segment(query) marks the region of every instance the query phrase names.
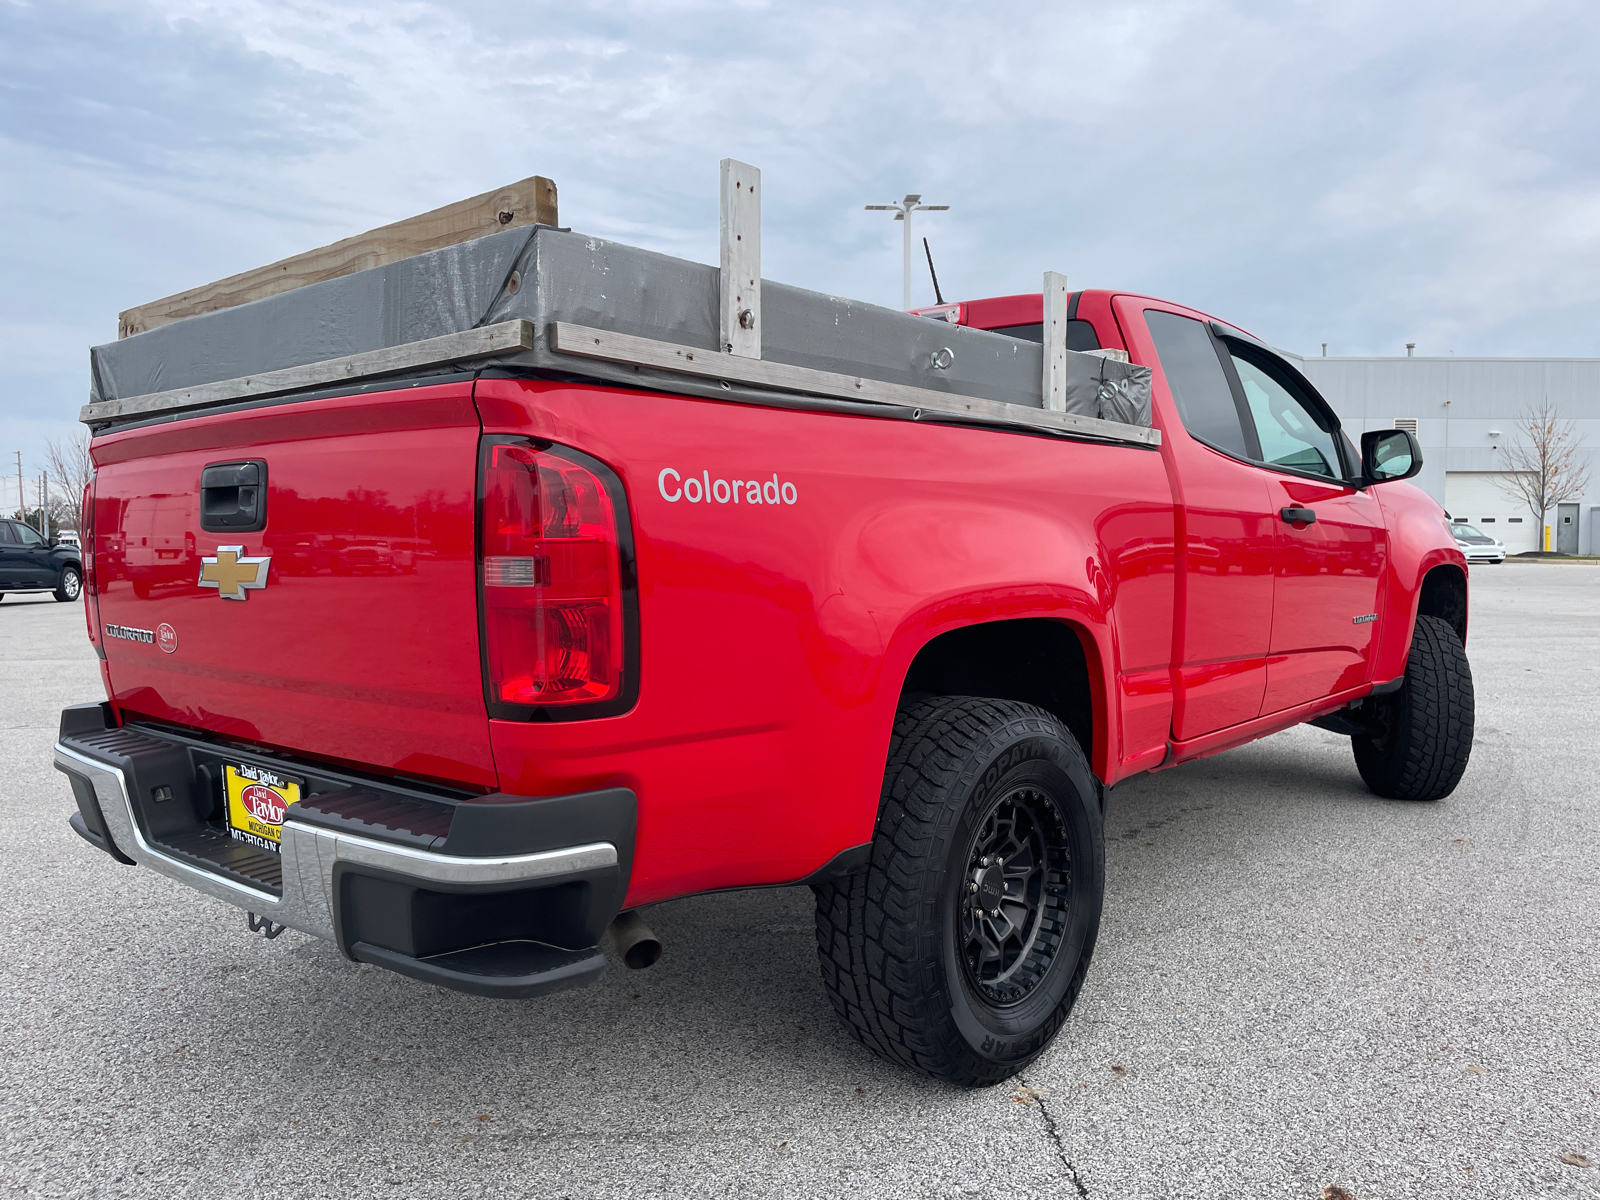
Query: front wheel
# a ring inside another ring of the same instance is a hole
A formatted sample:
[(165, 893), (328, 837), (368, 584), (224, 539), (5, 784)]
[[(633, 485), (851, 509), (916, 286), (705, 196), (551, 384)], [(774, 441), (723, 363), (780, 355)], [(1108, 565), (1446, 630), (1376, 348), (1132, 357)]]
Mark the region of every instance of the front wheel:
[(1453, 627), (1441, 617), (1421, 615), (1417, 619), (1402, 687), (1392, 694), (1368, 699), (1364, 705), (1372, 714), (1377, 732), (1372, 736), (1353, 736), (1352, 745), (1359, 773), (1372, 791), (1388, 799), (1434, 801), (1451, 794), (1466, 769), (1473, 742), (1475, 701), (1471, 673), (1462, 642)]
[(1097, 787), (1079, 744), (1052, 714), (1028, 704), (970, 697), (940, 697), (912, 704), (897, 716), (869, 866), (863, 873), (816, 888), (819, 955), (826, 989), (836, 1010), (857, 1038), (882, 1057), (960, 1086), (990, 1086), (1020, 1072), (1042, 1052), (1064, 1024), (1083, 983), (1098, 932), (1104, 888), (1104, 843)]
[(81, 576), (77, 568), (69, 566), (62, 569), (56, 589), (53, 594), (56, 600), (62, 602), (77, 601), (81, 594), (82, 585)]

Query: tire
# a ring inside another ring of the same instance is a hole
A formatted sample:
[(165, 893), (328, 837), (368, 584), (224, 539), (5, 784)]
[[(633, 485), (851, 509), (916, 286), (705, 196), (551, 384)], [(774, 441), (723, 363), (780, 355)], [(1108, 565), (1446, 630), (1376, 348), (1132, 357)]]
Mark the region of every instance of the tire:
[[(913, 703), (897, 715), (868, 868), (846, 879), (815, 887), (818, 948), (825, 989), (840, 1017), (861, 1042), (884, 1058), (962, 1087), (991, 1086), (1021, 1071), (1044, 1050), (1065, 1022), (1085, 978), (1098, 932), (1104, 889), (1104, 845), (1098, 787), (1078, 743), (1053, 715), (1029, 704), (969, 697), (938, 697)], [(999, 955), (984, 955), (984, 937)]]
[(1369, 700), (1365, 706), (1383, 732), (1374, 737), (1353, 737), (1352, 745), (1359, 774), (1373, 792), (1388, 799), (1432, 802), (1449, 795), (1459, 783), (1469, 761), (1474, 730), (1474, 692), (1470, 669), (1462, 643), (1451, 624), (1436, 616), (1418, 616), (1401, 689), (1391, 695)]
[(71, 602), (80, 599), (82, 592), (82, 578), (79, 569), (70, 565), (62, 569), (58, 583), (53, 594), (55, 599), (60, 602)]

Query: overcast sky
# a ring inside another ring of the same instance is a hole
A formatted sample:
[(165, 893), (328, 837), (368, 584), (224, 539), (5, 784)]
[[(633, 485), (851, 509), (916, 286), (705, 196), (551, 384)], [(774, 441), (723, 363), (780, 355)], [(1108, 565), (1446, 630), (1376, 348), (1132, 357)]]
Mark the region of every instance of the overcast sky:
[[(894, 306), (900, 302), (899, 225), (861, 207), (915, 191), (952, 211), (922, 218), (948, 299), (1038, 290), (1044, 269), (1065, 270), (1073, 285), (1137, 290), (1198, 306), (1292, 350), (1341, 354), (1428, 354), (1600, 356), (1600, 5), (1589, 3), (1238, 2), (781, 4), (653, 1), (588, 4), (192, 2), (0, 3), (0, 471), (36, 470), (45, 437), (70, 432), (87, 387), (87, 345), (114, 338), (119, 310), (537, 173), (557, 180), (564, 225), (715, 263), (718, 159), (731, 154), (764, 170), (764, 275)], [(924, 271), (914, 300), (932, 300)]]

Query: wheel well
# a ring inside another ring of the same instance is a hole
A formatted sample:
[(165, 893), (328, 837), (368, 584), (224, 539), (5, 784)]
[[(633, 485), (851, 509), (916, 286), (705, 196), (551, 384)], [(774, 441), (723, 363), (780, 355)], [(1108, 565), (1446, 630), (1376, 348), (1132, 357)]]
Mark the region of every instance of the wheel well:
[(902, 693), (901, 704), (916, 695), (962, 695), (1014, 700), (1039, 706), (1058, 717), (1078, 742), (1087, 760), (1093, 761), (1093, 700), (1085, 652), (1073, 628), (1061, 622), (1042, 619), (1018, 619), (967, 626), (941, 635), (924, 646), (910, 666)]
[(1465, 575), (1458, 566), (1442, 565), (1431, 569), (1423, 579), (1417, 615), (1437, 616), (1450, 623), (1464, 644), (1467, 630), (1467, 588)]

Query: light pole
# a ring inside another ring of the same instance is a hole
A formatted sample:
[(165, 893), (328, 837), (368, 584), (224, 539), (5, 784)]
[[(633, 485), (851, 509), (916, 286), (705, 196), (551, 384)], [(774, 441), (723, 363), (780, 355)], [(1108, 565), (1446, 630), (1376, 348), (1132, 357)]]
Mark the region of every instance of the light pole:
[(921, 204), (921, 194), (907, 194), (900, 202), (893, 204), (864, 206), (866, 211), (892, 211), (896, 214), (894, 220), (903, 222), (904, 242), (903, 293), (903, 308), (909, 310), (911, 306), (912, 239), (911, 214), (917, 211), (947, 211), (950, 206)]

